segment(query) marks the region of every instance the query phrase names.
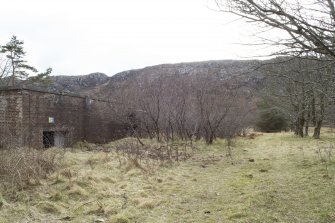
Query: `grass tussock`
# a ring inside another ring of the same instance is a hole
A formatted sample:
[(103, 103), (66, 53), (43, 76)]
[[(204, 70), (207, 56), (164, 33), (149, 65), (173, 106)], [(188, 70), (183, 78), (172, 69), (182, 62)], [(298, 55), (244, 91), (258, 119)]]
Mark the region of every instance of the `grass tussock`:
[(5, 187), (10, 187), (13, 189), (18, 188), (22, 189), (27, 186), (32, 185), (36, 185), (40, 183), (41, 179), (45, 179), (47, 175), (55, 171), (59, 162), (63, 156), (62, 151), (52, 148), (47, 150), (40, 150), (25, 148), (21, 148), (17, 149), (0, 150), (0, 180), (1, 184)]
[(118, 215), (111, 217), (109, 221), (107, 222), (112, 223), (128, 223), (132, 222), (128, 219), (128, 217), (121, 215)]
[(59, 214), (61, 213), (61, 209), (58, 207), (57, 206), (54, 202), (44, 201), (40, 203), (39, 203), (36, 205), (38, 208), (42, 213), (55, 214)]
[[(39, 185), (15, 192), (10, 196), (0, 191), (0, 222), (102, 222), (119, 223), (142, 222), (242, 222), (292, 222), (303, 223), (307, 222), (324, 223), (335, 222), (335, 190), (335, 134), (330, 131), (323, 134), (322, 140), (314, 140), (310, 138), (297, 138), (288, 133), (265, 134), (237, 139), (231, 149), (232, 156), (227, 156), (227, 143), (223, 140), (216, 140), (213, 145), (208, 146), (200, 140), (194, 145), (198, 148), (191, 157), (183, 162), (166, 163), (156, 159), (140, 158), (133, 154), (113, 151), (113, 143), (103, 146), (110, 151), (71, 149), (66, 151), (63, 160), (53, 172), (40, 179)], [(151, 143), (143, 139), (145, 144)]]

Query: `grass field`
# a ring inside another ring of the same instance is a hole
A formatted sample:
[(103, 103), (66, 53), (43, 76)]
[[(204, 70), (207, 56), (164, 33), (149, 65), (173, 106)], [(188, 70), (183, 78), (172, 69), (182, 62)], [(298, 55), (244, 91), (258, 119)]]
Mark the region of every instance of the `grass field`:
[(323, 223), (335, 222), (335, 157), (331, 153), (335, 153), (335, 133), (323, 133), (323, 138), (319, 140), (295, 138), (291, 133), (263, 134), (254, 139), (242, 138), (237, 140), (233, 149), (233, 159), (226, 157), (226, 149), (224, 140), (217, 140), (212, 146), (206, 146), (201, 142), (197, 143), (198, 149), (192, 157), (184, 162), (163, 165), (152, 161), (138, 163), (130, 161), (116, 154), (92, 151), (67, 150), (58, 170), (37, 186), (33, 186), (21, 191), (0, 194), (0, 222), (108, 222), (115, 223), (138, 222), (279, 222)]

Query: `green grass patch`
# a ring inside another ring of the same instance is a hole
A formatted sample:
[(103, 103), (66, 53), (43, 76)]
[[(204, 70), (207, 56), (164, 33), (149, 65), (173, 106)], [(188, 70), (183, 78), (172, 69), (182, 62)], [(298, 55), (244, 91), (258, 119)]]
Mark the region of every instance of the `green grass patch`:
[[(330, 131), (324, 133), (321, 140), (315, 140), (310, 137), (301, 139), (289, 133), (263, 134), (253, 138), (238, 138), (234, 143), (232, 158), (227, 156), (226, 140), (216, 140), (213, 145), (208, 146), (202, 141), (195, 143), (197, 148), (191, 158), (183, 162), (163, 163), (145, 160), (130, 161), (124, 156), (120, 158), (120, 154), (78, 149), (65, 151), (61, 167), (38, 185), (13, 193), (2, 191), (0, 198), (0, 222), (72, 222), (94, 222), (102, 219), (106, 222), (126, 223), (131, 222), (253, 222), (317, 222), (335, 222), (335, 158), (332, 154), (335, 135)], [(149, 139), (144, 142), (150, 143)]]

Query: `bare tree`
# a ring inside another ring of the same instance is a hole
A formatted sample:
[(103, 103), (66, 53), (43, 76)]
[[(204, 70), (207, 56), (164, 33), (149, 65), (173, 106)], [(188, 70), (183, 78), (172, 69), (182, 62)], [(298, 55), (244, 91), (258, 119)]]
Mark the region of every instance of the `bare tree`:
[(277, 41), (271, 40), (267, 43), (284, 46), (284, 50), (278, 53), (288, 55), (301, 55), (309, 52), (313, 52), (324, 56), (329, 59), (335, 60), (335, 9), (333, 0), (292, 0), (288, 1), (278, 0), (214, 0), (221, 11), (232, 13), (249, 22), (257, 23), (260, 27), (281, 29), (286, 32), (287, 38)]
[[(202, 138), (210, 145), (216, 137), (220, 137), (230, 139), (239, 134), (246, 128), (250, 126), (250, 122), (251, 118), (250, 113), (253, 102), (251, 94), (240, 84), (238, 79), (231, 76), (228, 77), (214, 69), (207, 68), (199, 75), (186, 75), (178, 73), (170, 73), (163, 75), (153, 75), (149, 74), (126, 81), (124, 85), (120, 84), (113, 97), (120, 102), (120, 105), (116, 105), (114, 109), (124, 121), (132, 128), (131, 134), (136, 136), (154, 138), (158, 141), (166, 143), (166, 148), (170, 148), (173, 143), (177, 141), (181, 141), (186, 145), (192, 144), (193, 140)], [(119, 114), (128, 114), (122, 117)]]
[(314, 126), (314, 138), (320, 138), (320, 130), (325, 117), (325, 111), (332, 100), (331, 95), (333, 95), (332, 87), (334, 84), (334, 79), (331, 71), (333, 65), (328, 62), (309, 57), (310, 58), (277, 58), (271, 65), (267, 63), (263, 68), (267, 75), (265, 92), (262, 92), (263, 98), (275, 108), (285, 114), (287, 120), (290, 120), (295, 134), (303, 137), (308, 135), (309, 126)]
[(223, 122), (229, 113), (235, 98), (235, 92), (227, 86), (225, 82), (219, 80), (213, 75), (210, 74), (197, 81), (196, 94), (197, 104), (198, 116), (200, 120), (200, 126), (201, 134), (204, 138), (207, 144), (212, 144), (214, 139), (217, 135), (217, 133)]

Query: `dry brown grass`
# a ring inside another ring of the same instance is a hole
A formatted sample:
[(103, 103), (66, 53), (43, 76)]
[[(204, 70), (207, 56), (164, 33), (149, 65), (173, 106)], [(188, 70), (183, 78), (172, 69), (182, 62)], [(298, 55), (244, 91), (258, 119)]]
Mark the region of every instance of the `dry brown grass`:
[(52, 173), (56, 169), (58, 161), (62, 158), (62, 151), (56, 149), (40, 150), (25, 148), (20, 148), (18, 149), (14, 149), (0, 150), (0, 181), (3, 187), (7, 188), (18, 189), (16, 188), (22, 189), (27, 186), (39, 184), (42, 178), (46, 178), (48, 174)]
[(75, 150), (71, 149), (67, 150), (59, 168), (45, 179), (40, 180), (42, 184), (15, 192), (16, 199), (10, 199), (7, 194), (0, 195), (0, 222), (97, 222), (102, 219), (107, 223), (154, 222), (226, 222), (230, 223), (259, 222), (271, 222), (324, 223), (335, 222), (335, 196), (334, 192), (335, 180), (335, 156), (329, 156), (329, 151), (335, 154), (335, 135), (331, 133), (324, 134), (322, 140), (315, 140), (311, 138), (298, 138), (289, 133), (277, 133), (275, 134), (264, 134), (252, 139), (245, 137), (237, 139), (233, 151), (233, 160), (225, 155), (226, 145), (225, 140), (217, 140), (210, 146), (199, 140), (196, 145), (198, 148), (192, 157), (184, 162), (174, 162), (169, 165), (162, 165), (156, 160), (150, 162), (146, 159), (138, 159), (134, 163), (126, 153)]

